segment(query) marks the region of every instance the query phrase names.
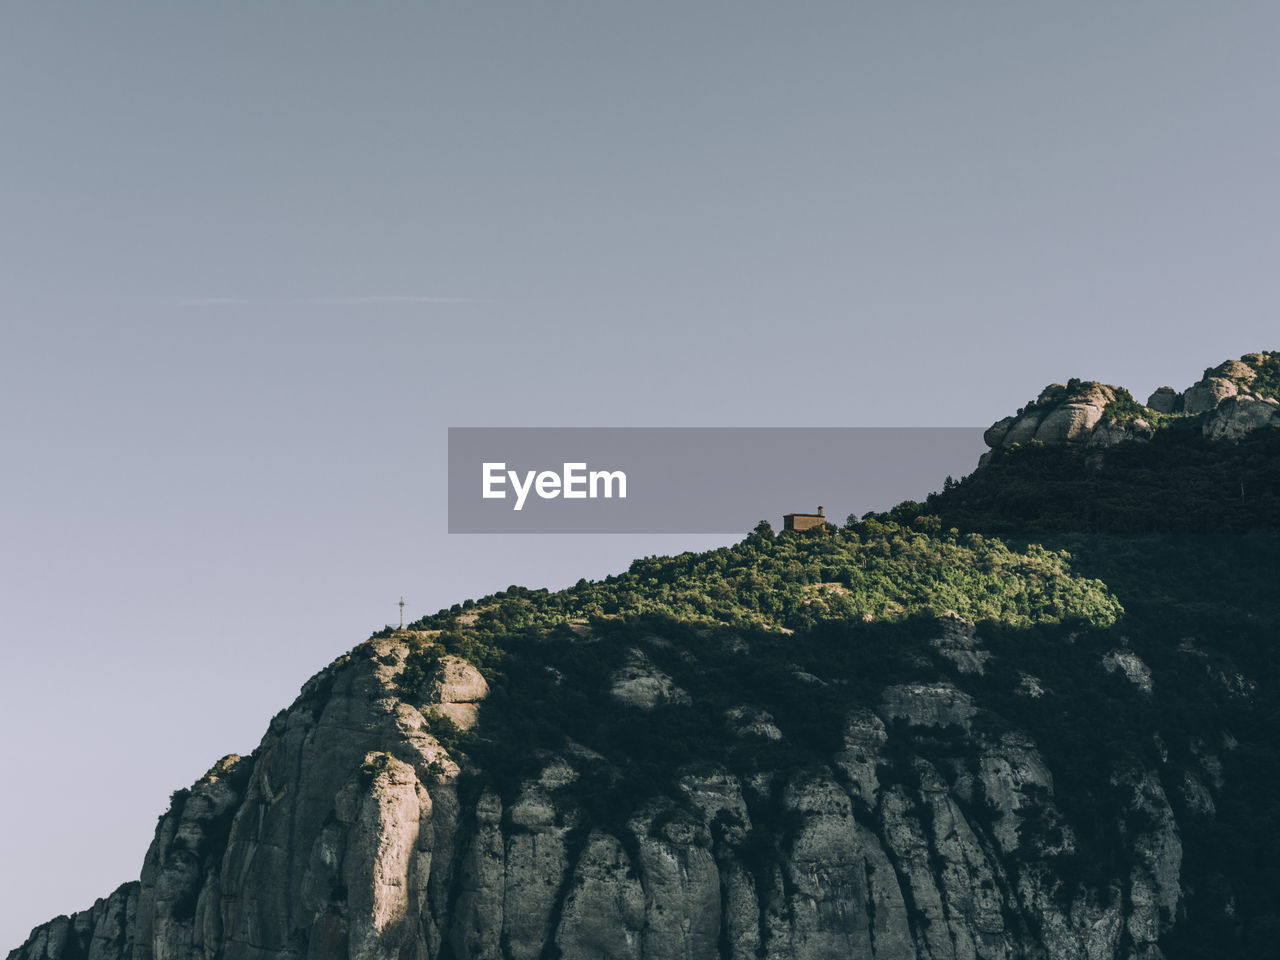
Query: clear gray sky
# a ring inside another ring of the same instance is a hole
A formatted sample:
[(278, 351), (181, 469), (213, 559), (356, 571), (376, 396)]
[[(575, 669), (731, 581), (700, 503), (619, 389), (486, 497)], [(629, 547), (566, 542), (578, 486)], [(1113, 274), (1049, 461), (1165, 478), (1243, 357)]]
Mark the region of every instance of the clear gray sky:
[[(53, 914), (81, 909), (137, 872), (166, 797), (228, 751), (247, 753), (308, 675), (391, 619), (402, 593), (413, 616), (515, 583), (555, 587), (621, 570), (634, 555), (706, 546), (707, 538), (451, 537), (445, 533), (445, 429), (451, 425), (983, 425), (1015, 409), (1047, 383), (1077, 376), (1128, 385), (1140, 399), (1163, 382), (1185, 388), (1207, 364), (1277, 344), (1280, 8), (1263, 2), (974, 2), (318, 3), (20, 4), (0, 13), (0, 504), (0, 724), (0, 951)], [(922, 477), (915, 498), (941, 484)]]

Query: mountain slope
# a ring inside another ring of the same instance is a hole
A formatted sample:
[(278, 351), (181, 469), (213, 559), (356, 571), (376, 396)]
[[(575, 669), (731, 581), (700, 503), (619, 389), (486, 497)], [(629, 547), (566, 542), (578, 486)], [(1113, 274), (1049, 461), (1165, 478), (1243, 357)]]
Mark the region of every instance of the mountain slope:
[[(1049, 958), (1267, 956), (1276, 952), (1280, 711), (1275, 582), (1280, 430), (1214, 431), (1227, 403), (1265, 403), (1272, 353), (1223, 372), (1253, 384), (1198, 411), (1193, 387), (1163, 415), (1102, 385), (1067, 385), (987, 435), (994, 452), (977, 472), (927, 500), (812, 534), (775, 536), (764, 524), (738, 545), (707, 553), (637, 560), (626, 574), (552, 593), (514, 588), (374, 636), (312, 678), (248, 758), (224, 757), (163, 815), (140, 877), (83, 913), (41, 926), (10, 960), (329, 957), (774, 957)], [(1084, 423), (1070, 407), (1111, 394), (1089, 426), (1004, 442), (1021, 421)]]

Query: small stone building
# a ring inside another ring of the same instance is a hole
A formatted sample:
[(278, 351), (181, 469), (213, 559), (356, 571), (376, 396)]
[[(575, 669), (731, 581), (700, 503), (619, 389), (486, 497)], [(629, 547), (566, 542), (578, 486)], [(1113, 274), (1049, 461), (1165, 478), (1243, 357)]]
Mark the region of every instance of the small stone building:
[(788, 513), (783, 516), (783, 530), (805, 531), (822, 525), (826, 522), (823, 513), (823, 507), (819, 506), (816, 514), (802, 513)]

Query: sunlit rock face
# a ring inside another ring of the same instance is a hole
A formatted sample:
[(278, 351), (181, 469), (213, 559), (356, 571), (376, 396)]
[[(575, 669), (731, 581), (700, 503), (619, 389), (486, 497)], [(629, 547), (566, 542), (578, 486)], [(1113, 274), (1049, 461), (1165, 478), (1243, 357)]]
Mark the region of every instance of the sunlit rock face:
[(1144, 406), (1137, 405), (1122, 388), (1093, 381), (1073, 381), (1067, 385), (1051, 384), (1034, 401), (1015, 415), (998, 420), (983, 434), (986, 445), (996, 451), (1035, 440), (1043, 444), (1106, 447), (1128, 440), (1148, 440), (1158, 431), (1162, 417), (1200, 417), (1204, 434), (1213, 439), (1238, 439), (1259, 428), (1280, 425), (1280, 400), (1277, 396), (1277, 375), (1280, 371), (1280, 353), (1250, 353), (1237, 360), (1224, 361), (1181, 393), (1166, 385), (1152, 392)]
[[(891, 513), (818, 533), (776, 536), (674, 558), (644, 558), (629, 573), (568, 591), (518, 590), (424, 619), (423, 630), (383, 631), (312, 677), (250, 755), (221, 759), (190, 788), (174, 792), (136, 879), (76, 914), (42, 923), (8, 960), (1152, 960), (1205, 954), (1200, 947), (1253, 909), (1257, 944), (1271, 927), (1238, 851), (1275, 837), (1265, 786), (1274, 738), (1274, 551), (1175, 533), (1152, 546), (1123, 542), (1109, 572), (1090, 573), (1087, 538), (1069, 527), (1076, 556), (1034, 542), (1016, 551), (982, 527), (953, 529), (914, 501), (900, 523)], [(1091, 464), (1133, 458), (1146, 474), (1163, 429), (1228, 477), (1227, 500), (1262, 511), (1265, 469), (1247, 490), (1214, 454), (1230, 450), (1268, 465), (1274, 435), (1233, 442), (1280, 424), (1280, 353), (1221, 363), (1182, 393), (1161, 387), (1144, 407), (1123, 390), (1093, 381), (1055, 385), (985, 433), (993, 460), (1020, 444), (1059, 445), (1047, 458), (1013, 453), (1006, 464), (1080, 461), (1078, 489), (1108, 475)], [(992, 495), (1003, 518), (1039, 477)], [(1044, 478), (1051, 495), (1029, 498), (1044, 511), (1059, 496), (1060, 476)], [(1116, 566), (1141, 588), (1120, 602)], [(1177, 954), (1190, 925), (1202, 952)], [(1173, 498), (1161, 486), (1159, 520)]]
[[(1113, 777), (1135, 819), (1127, 840), (1132, 865), (1102, 886), (1066, 891), (1050, 866), (1075, 843), (1055, 803), (1055, 784), (1035, 741), (1021, 733), (988, 736), (972, 727), (979, 706), (951, 683), (925, 680), (886, 685), (873, 709), (856, 708), (839, 720), (829, 764), (785, 775), (743, 778), (720, 766), (688, 771), (671, 796), (656, 796), (622, 824), (591, 824), (577, 789), (582, 765), (598, 762), (587, 750), (551, 757), (509, 797), (463, 787), (459, 766), (430, 732), (430, 714), (446, 703), (469, 702), (482, 711), (488, 684), (461, 658), (442, 658), (422, 694), (406, 698), (396, 682), (410, 650), (396, 638), (371, 641), (309, 682), (295, 705), (278, 716), (253, 757), (225, 757), (162, 817), (139, 882), (126, 885), (87, 911), (40, 926), (10, 960), (178, 960), (295, 958), (540, 958), (552, 951), (565, 958), (785, 958), (1150, 957), (1176, 917), (1180, 894), (1180, 830), (1155, 772), (1139, 766), (1118, 767)], [(600, 694), (631, 710), (652, 710), (687, 694), (637, 650), (631, 652)], [(987, 668), (971, 624), (950, 613), (938, 619), (936, 646), (971, 676)], [(780, 736), (767, 712), (743, 703), (727, 713), (736, 738), (768, 743)], [(912, 753), (910, 737), (963, 733), (953, 760), (926, 760)], [(1107, 660), (1143, 693), (1142, 663), (1120, 651)], [(1202, 815), (1213, 806), (1212, 788), (1190, 773), (1182, 780)]]

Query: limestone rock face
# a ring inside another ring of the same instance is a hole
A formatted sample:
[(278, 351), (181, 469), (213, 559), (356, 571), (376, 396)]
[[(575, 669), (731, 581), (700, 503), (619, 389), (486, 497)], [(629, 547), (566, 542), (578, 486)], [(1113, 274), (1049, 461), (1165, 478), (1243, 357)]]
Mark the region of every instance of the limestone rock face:
[(767, 712), (757, 710), (748, 706), (737, 706), (726, 711), (726, 726), (737, 736), (756, 736), (771, 740), (779, 740), (783, 737), (781, 731), (773, 721), (773, 717)]
[[(501, 694), (521, 684), (547, 698), (547, 717), (574, 718), (561, 741), (533, 752), (517, 733), (495, 753), (482, 753), (484, 712), (500, 706), (480, 668), (457, 655), (432, 656), (430, 630), (372, 639), (310, 679), (248, 757), (227, 756), (171, 801), (143, 861), (141, 875), (81, 912), (42, 923), (8, 960), (599, 960), (785, 960), (866, 957), (872, 960), (1158, 960), (1214, 877), (1184, 876), (1183, 851), (1196, 864), (1215, 820), (1237, 803), (1234, 755), (1253, 731), (1163, 726), (1181, 672), (1194, 674), (1240, 709), (1265, 691), (1266, 676), (1174, 634), (1166, 645), (1069, 628), (1026, 636), (950, 614), (909, 620), (902, 631), (851, 636), (815, 655), (805, 635), (696, 627), (664, 637), (612, 631), (606, 620), (567, 623), (574, 637), (563, 659), (538, 663), (538, 636), (515, 636)], [(1151, 438), (1173, 417), (1227, 443), (1280, 423), (1280, 354), (1249, 354), (1214, 368), (1183, 394), (1161, 387), (1141, 409), (1120, 389), (1086, 381), (1048, 387), (1030, 407), (993, 425), (985, 437), (994, 451), (1029, 442), (1066, 445), (1102, 461), (1111, 445)], [(1097, 769), (1061, 762), (1063, 744), (1127, 721), (1163, 724), (1126, 749), (1087, 753)], [(1082, 731), (1062, 699), (1084, 688), (1133, 707)], [(901, 657), (881, 660), (880, 636), (903, 645)], [(735, 672), (752, 658), (766, 665), (763, 673)], [(842, 673), (822, 656), (851, 658)], [(461, 739), (443, 717), (476, 735)]]
[(651, 806), (627, 825), (635, 839), (639, 871), (645, 892), (645, 922), (642, 934), (641, 955), (645, 957), (716, 957), (721, 922), (720, 869), (711, 849), (711, 832), (703, 819), (683, 812), (667, 804), (658, 803)]
[(34, 929), (26, 943), (9, 953), (10, 960), (57, 960), (86, 957), (90, 960), (111, 960), (134, 957), (140, 884), (136, 881), (123, 885), (106, 897), (98, 900), (88, 909), (69, 916), (58, 917)]
[(1145, 694), (1150, 694), (1152, 690), (1152, 674), (1148, 666), (1133, 652), (1125, 650), (1113, 650), (1104, 655), (1102, 662), (1104, 667), (1110, 672), (1119, 672)]
[(458, 657), (446, 654), (440, 658), (430, 685), (432, 696), (441, 703), (475, 703), (483, 700), (488, 696), (489, 688), (484, 678), (474, 666)]
[(339, 823), (346, 827), (340, 874), (346, 890), (348, 950), (353, 957), (391, 956), (412, 945), (414, 921), (424, 890), (420, 887), (419, 840), (424, 821), (430, 824), (431, 800), (412, 767), (387, 753), (370, 752), (363, 766), (336, 797), (335, 814)]
[(1219, 404), (1213, 411), (1204, 427), (1205, 434), (1212, 439), (1238, 439), (1259, 428), (1280, 425), (1280, 404), (1273, 398), (1260, 399), (1249, 396), (1234, 396)]
[(1018, 421), (1018, 417), (1010, 416), (997, 421), (983, 433), (984, 443), (991, 448), (998, 448), (1002, 446), (1012, 426)]
[(1138, 956), (1161, 956), (1155, 944), (1162, 929), (1167, 929), (1176, 913), (1182, 895), (1178, 879), (1182, 858), (1182, 847), (1171, 808), (1158, 778), (1149, 771), (1130, 770), (1118, 776), (1117, 783), (1131, 792), (1130, 811), (1145, 827), (1135, 846), (1136, 860), (1131, 869), (1128, 892), (1131, 906), (1126, 925), (1127, 931), (1137, 945), (1148, 945), (1147, 953), (1137, 952)]
[(981, 675), (985, 672), (985, 665), (991, 658), (991, 653), (982, 649), (976, 637), (975, 624), (960, 617), (952, 611), (947, 611), (938, 621), (940, 634), (930, 642), (940, 654), (952, 662), (961, 673), (973, 673)]
[[(591, 814), (600, 786), (621, 775), (603, 755), (571, 744), (558, 754), (537, 757), (533, 775), (499, 789), (459, 779), (459, 763), (430, 735), (429, 711), (488, 689), (472, 664), (440, 658), (434, 682), (407, 694), (397, 683), (409, 651), (404, 640), (385, 637), (365, 644), (309, 681), (296, 703), (276, 717), (252, 756), (224, 758), (175, 802), (160, 822), (139, 882), (125, 885), (89, 909), (38, 927), (9, 960), (432, 960), (463, 957), (492, 960), (627, 958), (631, 960), (870, 957), (874, 960), (1015, 960), (1150, 960), (1176, 921), (1182, 900), (1180, 825), (1163, 790), (1169, 782), (1195, 818), (1212, 817), (1222, 766), (1203, 744), (1193, 746), (1200, 764), (1168, 778), (1141, 766), (1118, 767), (1110, 778), (1121, 801), (1120, 872), (1101, 884), (1064, 886), (1053, 871), (1078, 843), (1056, 800), (1058, 787), (1038, 743), (1022, 731), (988, 732), (973, 696), (937, 676), (889, 685), (834, 720), (829, 761), (738, 776), (726, 765), (699, 765), (679, 772), (669, 793), (644, 800), (625, 821)], [(955, 675), (980, 684), (997, 682), (973, 624), (951, 614), (939, 619), (930, 649)], [(624, 711), (673, 703), (682, 691), (640, 651), (630, 650), (601, 700), (639, 689)], [(759, 706), (743, 704), (728, 711), (743, 750), (782, 750), (786, 735)], [(1141, 663), (1121, 649), (1110, 659), (1133, 680)]]
[(646, 912), (645, 894), (632, 861), (616, 837), (597, 831), (591, 834), (577, 864), (569, 894), (565, 902), (555, 940), (561, 956), (569, 960), (639, 960), (642, 956), (642, 933)]
[(1189, 388), (1184, 395), (1184, 411), (1189, 414), (1197, 414), (1212, 410), (1223, 400), (1238, 395), (1238, 386), (1229, 379), (1218, 377), (1207, 377)]
[[(262, 959), (308, 953), (316, 957), (426, 956), (439, 952), (435, 925), (418, 921), (427, 908), (433, 852), (448, 845), (455, 811), (446, 753), (428, 732), (422, 713), (396, 696), (395, 680), (405, 650), (396, 640), (384, 639), (366, 644), (355, 656), (345, 657), (310, 680), (293, 706), (276, 717), (252, 758), (226, 757), (188, 791), (180, 791), (159, 824), (138, 884), (129, 885), (93, 907), (91, 918), (101, 960), (169, 960), (213, 957)], [(82, 957), (72, 950), (32, 952), (29, 945), (18, 950), (18, 957)]]
[(935, 727), (945, 727), (954, 724), (967, 729), (976, 710), (969, 696), (948, 683), (913, 683), (888, 687), (883, 691), (880, 712), (887, 720), (901, 719), (914, 726)]
[[(979, 778), (983, 794), (997, 811), (997, 818), (992, 826), (992, 833), (1004, 853), (1014, 853), (1023, 845), (1023, 839), (1019, 833), (1025, 811), (1038, 808), (1039, 815), (1060, 821), (1056, 810), (1047, 799), (1053, 792), (1052, 777), (1034, 742), (1017, 734), (1005, 734), (998, 742), (986, 745), (979, 762)], [(1057, 852), (1069, 852), (1075, 848), (1068, 830), (1063, 830), (1062, 838), (1055, 846)]]
[(210, 870), (226, 841), (231, 822), (244, 795), (249, 769), (243, 758), (233, 755), (223, 758), (188, 791), (175, 793), (173, 806), (158, 827), (157, 834), (143, 864), (136, 927), (138, 942), (134, 954), (140, 958), (182, 955), (183, 951), (202, 948), (218, 942), (221, 932), (218, 908), (219, 887)]
[[(984, 442), (993, 452), (1034, 441), (1044, 444), (1106, 448), (1125, 441), (1151, 439), (1168, 417), (1200, 417), (1204, 434), (1212, 439), (1238, 439), (1259, 428), (1280, 426), (1280, 402), (1275, 385), (1280, 366), (1280, 353), (1250, 353), (1206, 371), (1205, 376), (1181, 393), (1166, 385), (1156, 389), (1142, 409), (1120, 388), (1091, 381), (1048, 385), (1033, 402), (1016, 415), (999, 420), (984, 432)], [(983, 455), (982, 465), (990, 461), (990, 455)]]
[(428, 697), (435, 702), (434, 711), (450, 719), (462, 730), (470, 730), (477, 721), (480, 702), (487, 698), (490, 689), (484, 678), (474, 666), (458, 657), (445, 654), (438, 662), (428, 686)]
[(1099, 422), (1107, 403), (1114, 399), (1114, 395), (1108, 388), (1092, 391), (1088, 400), (1066, 403), (1046, 414), (1037, 427), (1034, 438), (1044, 443), (1054, 444), (1087, 442), (1095, 425)]
[(848, 776), (851, 787), (851, 794), (869, 807), (874, 807), (879, 799), (880, 787), (877, 767), (881, 757), (881, 749), (887, 741), (887, 733), (883, 720), (870, 710), (861, 710), (850, 714), (846, 720), (844, 732), (844, 750), (835, 756), (836, 765)]
[[(1241, 360), (1226, 360), (1212, 371), (1215, 375), (1224, 378), (1237, 381), (1252, 381), (1259, 375), (1256, 366), (1260, 364), (1263, 358), (1257, 354), (1244, 356)], [(1249, 363), (1250, 357), (1254, 359)]]
[(1204, 434), (1212, 439), (1236, 440), (1259, 428), (1280, 426), (1275, 380), (1280, 355), (1273, 353), (1249, 353), (1236, 360), (1228, 360), (1206, 372), (1205, 376), (1183, 393), (1183, 410), (1188, 415), (1202, 415)]
[(1130, 439), (1149, 440), (1154, 435), (1155, 430), (1151, 422), (1144, 417), (1135, 417), (1125, 421), (1109, 419), (1097, 424), (1089, 436), (1088, 443), (1089, 447), (1108, 447)]
[(673, 703), (677, 704), (690, 702), (688, 694), (674, 684), (671, 677), (654, 665), (647, 655), (639, 649), (632, 649), (625, 664), (614, 673), (611, 679), (611, 695), (617, 702), (643, 710), (651, 710), (661, 704)]
[(1042, 443), (1083, 445), (1089, 442), (1095, 428), (1102, 420), (1108, 407), (1116, 398), (1115, 388), (1096, 382), (1075, 383), (1069, 385), (1053, 384), (1045, 388), (1034, 403), (1014, 417), (1003, 418), (985, 432), (984, 441), (995, 450), (1034, 440)]
[(1150, 409), (1163, 414), (1171, 414), (1176, 410), (1181, 400), (1181, 395), (1170, 386), (1162, 386), (1152, 393), (1145, 404)]

